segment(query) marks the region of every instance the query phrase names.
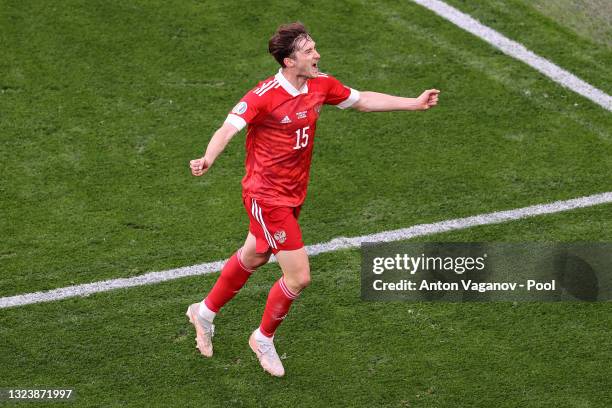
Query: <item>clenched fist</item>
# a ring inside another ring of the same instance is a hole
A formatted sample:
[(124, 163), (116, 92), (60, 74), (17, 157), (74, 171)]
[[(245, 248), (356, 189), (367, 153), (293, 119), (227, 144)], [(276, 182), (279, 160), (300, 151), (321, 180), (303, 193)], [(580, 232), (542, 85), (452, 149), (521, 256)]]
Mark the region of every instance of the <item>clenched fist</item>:
[(436, 105), (438, 101), (438, 95), (440, 91), (436, 89), (430, 89), (425, 91), (417, 98), (417, 102), (421, 110), (426, 110)]
[(207, 172), (210, 167), (210, 163), (203, 157), (198, 159), (192, 160), (190, 162), (190, 167), (192, 175), (197, 176), (201, 176)]

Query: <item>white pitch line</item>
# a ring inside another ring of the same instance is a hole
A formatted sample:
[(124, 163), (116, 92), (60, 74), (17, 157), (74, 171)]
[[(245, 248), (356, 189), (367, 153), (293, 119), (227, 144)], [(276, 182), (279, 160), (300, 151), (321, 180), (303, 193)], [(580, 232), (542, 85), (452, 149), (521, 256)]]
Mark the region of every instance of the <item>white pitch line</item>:
[(612, 97), (544, 58), (537, 55), (518, 42), (513, 41), (496, 31), (482, 24), (470, 16), (439, 0), (411, 0), (414, 2), (432, 11), (461, 28), (482, 39), (508, 55), (526, 63), (559, 84), (587, 98), (606, 109), (612, 112)]
[[(525, 207), (506, 211), (501, 211), (427, 224), (421, 224), (406, 228), (350, 238), (341, 237), (333, 239), (328, 242), (306, 246), (307, 253), (312, 256), (324, 253), (359, 247), (363, 242), (389, 242), (396, 241), (478, 226), (501, 223), (539, 215), (556, 213), (581, 208), (589, 207), (612, 202), (612, 191), (599, 194), (562, 201)], [(184, 277), (207, 274), (219, 271), (222, 267), (225, 261), (221, 260), (202, 264), (157, 272), (151, 272), (137, 277), (115, 279), (60, 288), (44, 292), (29, 293), (7, 297), (0, 298), (0, 309), (37, 303), (54, 301), (70, 297), (85, 296), (95, 293), (109, 291), (114, 289), (134, 287), (162, 282)]]

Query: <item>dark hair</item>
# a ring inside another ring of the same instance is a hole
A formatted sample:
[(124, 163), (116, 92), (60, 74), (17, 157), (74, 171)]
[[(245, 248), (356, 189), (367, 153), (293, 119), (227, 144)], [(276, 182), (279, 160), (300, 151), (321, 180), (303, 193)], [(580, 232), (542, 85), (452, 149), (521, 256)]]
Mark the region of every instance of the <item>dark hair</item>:
[(284, 58), (289, 57), (294, 53), (297, 43), (302, 39), (309, 38), (310, 36), (305, 26), (300, 22), (291, 23), (279, 26), (274, 34), (269, 41), (269, 52), (282, 67), (285, 68)]

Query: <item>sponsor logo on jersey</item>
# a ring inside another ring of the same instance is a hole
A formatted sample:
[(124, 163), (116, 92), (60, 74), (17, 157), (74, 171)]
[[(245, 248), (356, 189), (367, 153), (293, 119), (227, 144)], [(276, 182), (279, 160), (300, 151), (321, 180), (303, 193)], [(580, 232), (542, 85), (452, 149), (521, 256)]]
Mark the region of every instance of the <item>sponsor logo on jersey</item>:
[(240, 115), (246, 112), (248, 106), (246, 102), (242, 101), (241, 101), (233, 108), (232, 113), (239, 115)]
[(274, 236), (275, 240), (282, 244), (286, 241), (286, 234), (284, 230), (280, 230), (276, 232), (275, 231)]
[(292, 123), (291, 119), (287, 116), (285, 116), (280, 122), (280, 123), (285, 124)]
[(307, 115), (307, 111), (300, 111), (302, 112), (297, 112), (296, 115), (298, 119), (305, 119)]

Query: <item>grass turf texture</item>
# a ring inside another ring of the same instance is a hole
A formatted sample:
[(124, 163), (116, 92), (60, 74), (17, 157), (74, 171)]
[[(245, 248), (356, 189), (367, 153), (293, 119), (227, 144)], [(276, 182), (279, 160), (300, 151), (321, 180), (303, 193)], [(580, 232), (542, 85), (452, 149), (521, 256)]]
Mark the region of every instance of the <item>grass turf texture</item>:
[(525, 3), (532, 4), (542, 13), (550, 17), (562, 25), (568, 27), (579, 35), (585, 37), (609, 48), (612, 48), (612, 4), (605, 0), (563, 0), (559, 1), (547, 0), (536, 0), (532, 2), (524, 0)]
[[(585, 81), (609, 94), (612, 93), (612, 84), (606, 68), (612, 65), (612, 39), (610, 25), (612, 6), (596, 0), (588, 0), (579, 5), (572, 0), (540, 0), (536, 1), (516, 0), (447, 0), (449, 4), (470, 15), (484, 24), (498, 31), (509, 38), (523, 44), (530, 50), (578, 76)], [(589, 23), (600, 29), (596, 32), (575, 31), (575, 21), (580, 15), (581, 10), (599, 8), (600, 17), (582, 15), (581, 26), (586, 28)]]
[[(278, 380), (263, 374), (247, 344), (248, 333), (258, 324), (268, 289), (279, 274), (276, 264), (260, 269), (216, 320), (215, 357), (204, 360), (194, 347), (194, 332), (184, 315), (185, 306), (213, 285), (216, 275), (186, 279), (155, 285), (2, 311), (0, 362), (3, 368), (3, 385), (29, 387), (50, 385), (76, 388), (77, 398), (72, 406), (255, 406), (278, 407), (294, 406), (469, 407), (607, 407), (607, 383), (612, 373), (610, 357), (610, 304), (565, 303), (561, 304), (521, 303), (458, 304), (361, 302), (359, 298), (359, 251), (343, 251), (312, 258), (313, 283), (296, 303), (277, 334), (276, 343), (287, 370), (287, 377)], [(581, 239), (595, 235), (611, 241), (612, 229), (601, 230), (593, 220), (593, 208), (514, 222), (510, 231), (503, 225), (481, 227), (423, 238), (432, 241), (466, 241), (499, 238), (512, 242), (528, 239)]]
[[(369, 5), (357, 2), (304, 6), (286, 1), (268, 8), (265, 21), (236, 3), (220, 7), (211, 2), (156, 3), (65, 2), (61, 4), (5, 2), (3, 18), (3, 52), (0, 106), (3, 122), (1, 229), (5, 232), (0, 251), (0, 296), (136, 274), (224, 258), (244, 240), (247, 219), (240, 201), (244, 135), (238, 135), (207, 176), (197, 180), (189, 175), (187, 161), (201, 153), (212, 133), (241, 95), (259, 80), (276, 71), (275, 63), (266, 53), (266, 40), (278, 22), (299, 18), (310, 25), (322, 54), (322, 67), (354, 87), (412, 96), (433, 85), (443, 90), (439, 108), (426, 113), (363, 114), (327, 108), (319, 123), (310, 191), (301, 222), (307, 243), (395, 228), (608, 191), (612, 166), (612, 118), (603, 109), (560, 87), (419, 6), (378, 1)], [(569, 36), (564, 47), (580, 52), (584, 43)], [(225, 30), (227, 20), (235, 22), (233, 30)]]
[[(277, 24), (299, 18), (310, 27), (322, 54), (321, 67), (354, 88), (414, 96), (429, 86), (443, 90), (439, 107), (429, 112), (369, 114), (327, 108), (319, 123), (310, 191), (301, 222), (307, 243), (609, 191), (612, 171), (611, 114), (410, 2), (271, 3), (264, 14), (241, 3), (187, 2), (28, 2), (4, 1), (1, 17), (0, 108), (3, 123), (0, 184), (3, 240), (0, 246), (0, 297), (225, 258), (243, 242), (247, 219), (240, 201), (244, 135), (238, 135), (208, 175), (198, 180), (188, 175), (188, 160), (200, 154), (211, 134), (246, 90), (278, 69), (266, 52), (266, 41)], [(358, 253), (344, 252), (313, 259), (314, 283), (279, 332), (279, 348), (293, 377), (278, 383), (262, 374), (244, 344), (250, 330), (257, 322), (273, 274), (262, 271), (220, 319), (218, 358), (206, 363), (197, 357), (183, 309), (212, 285), (214, 276), (1, 311), (3, 385), (74, 385), (82, 405), (158, 405), (224, 404), (233, 397), (237, 406), (263, 405), (266, 394), (273, 405), (315, 404), (319, 396), (340, 407), (348, 399), (358, 405), (460, 406), (531, 405), (603, 406), (603, 379), (609, 378), (609, 349), (604, 349), (609, 333), (610, 305), (424, 305), (360, 303), (358, 296)], [(497, 21), (526, 19), (539, 39), (483, 18), (485, 22), (609, 92), (610, 72), (581, 64), (593, 57), (608, 62), (610, 53), (525, 6), (500, 13)], [(610, 205), (432, 237), (437, 240), (610, 240)], [(218, 379), (212, 389), (202, 386), (208, 372)], [(496, 3), (483, 10), (497, 16)]]

